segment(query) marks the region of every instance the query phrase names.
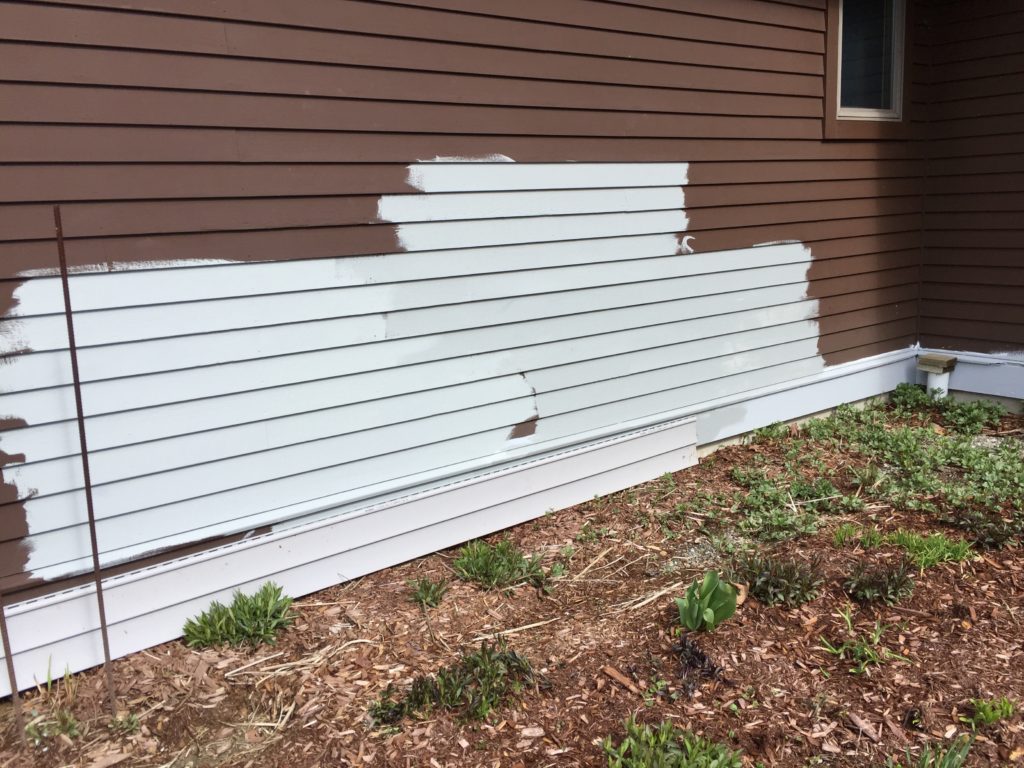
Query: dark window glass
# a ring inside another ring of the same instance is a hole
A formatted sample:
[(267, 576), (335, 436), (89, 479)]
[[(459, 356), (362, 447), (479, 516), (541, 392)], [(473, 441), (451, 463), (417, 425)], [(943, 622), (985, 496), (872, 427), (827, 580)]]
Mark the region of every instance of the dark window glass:
[(845, 0), (842, 7), (842, 49), (840, 106), (845, 107), (889, 110), (893, 108), (892, 102), (894, 43), (893, 27), (894, 23), (894, 0)]

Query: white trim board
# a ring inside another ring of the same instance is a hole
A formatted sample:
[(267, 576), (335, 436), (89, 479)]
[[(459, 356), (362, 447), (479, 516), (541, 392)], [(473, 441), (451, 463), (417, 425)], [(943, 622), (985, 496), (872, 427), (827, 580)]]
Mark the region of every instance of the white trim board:
[[(922, 350), (922, 354), (931, 353), (956, 356), (957, 360), (956, 366), (950, 375), (950, 390), (1015, 399), (1024, 399), (1024, 356), (1013, 357), (1001, 355), (964, 352), (951, 352), (947, 350)], [(924, 383), (924, 374), (921, 374), (920, 383)]]
[[(268, 534), (103, 581), (112, 655), (116, 658), (180, 636), (183, 623), (216, 599), (229, 599), (233, 589), (253, 589), (272, 578), (291, 595), (303, 595), (483, 535), (694, 464), (696, 460), (696, 433), (694, 419), (678, 419), (544, 456), (346, 514)], [(93, 588), (82, 587), (9, 606), (6, 610), (19, 687), (26, 688), (44, 677), (48, 668), (79, 671), (103, 661)], [(0, 696), (11, 692), (5, 668), (0, 674)], [(172, 596), (173, 602), (156, 602), (156, 596)]]

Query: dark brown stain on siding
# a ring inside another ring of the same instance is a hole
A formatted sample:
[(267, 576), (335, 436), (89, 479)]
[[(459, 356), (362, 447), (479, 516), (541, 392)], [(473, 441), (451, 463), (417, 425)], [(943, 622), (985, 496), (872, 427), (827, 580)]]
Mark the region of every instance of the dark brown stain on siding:
[(924, 198), (924, 242), (921, 286), (920, 341), (923, 346), (997, 354), (1024, 351), (1024, 264), (1020, 253), (1024, 242), (1024, 199), (1019, 195), (1024, 153), (1024, 61), (1019, 54), (1024, 48), (1024, 7), (1019, 3), (925, 3), (923, 17), (927, 33), (914, 83), (927, 107), (921, 144), (927, 159), (928, 184)]
[[(271, 526), (265, 526), (231, 535), (208, 538), (180, 546), (154, 551), (127, 562), (101, 568), (101, 577), (105, 579), (132, 571), (146, 568), (173, 560), (242, 541), (253, 537), (271, 532)], [(17, 574), (8, 578), (0, 578), (0, 592), (4, 597), (5, 604), (32, 599), (93, 582), (94, 578), (91, 571), (50, 581), (45, 581), (35, 578), (29, 578), (24, 574)]]
[(511, 430), (508, 436), (509, 440), (517, 438), (521, 438), (531, 436), (535, 433), (539, 417), (536, 415), (515, 425)]
[[(4, 476), (4, 468), (13, 464), (24, 463), (26, 456), (22, 453), (7, 453), (4, 445), (16, 432), (9, 432), (28, 425), (23, 419), (13, 418), (0, 418), (0, 505), (0, 543), (0, 574), (0, 582), (6, 576), (23, 574), (28, 560), (29, 552), (24, 539), (28, 534), (26, 511), (18, 488)], [(26, 582), (28, 577), (22, 577), (22, 583)]]
[[(684, 235), (691, 240), (688, 246), (699, 252), (753, 247), (756, 243), (797, 241), (809, 250), (812, 258), (807, 271), (807, 298), (818, 300), (818, 351), (826, 365), (834, 365), (862, 357), (913, 345), (915, 334), (906, 332), (906, 322), (896, 327), (880, 319), (888, 315), (915, 316), (917, 308), (920, 210), (917, 179), (912, 179), (909, 186), (902, 180), (871, 179), (869, 189), (856, 191), (864, 198), (844, 199), (847, 192), (840, 182), (827, 182), (814, 189), (818, 198), (797, 203), (762, 206), (743, 205), (744, 185), (736, 184), (736, 206), (724, 207), (721, 200), (706, 200), (706, 191), (721, 189), (713, 184), (716, 164), (692, 162), (685, 194), (690, 227)], [(859, 295), (873, 308), (873, 315), (851, 315), (846, 308), (850, 297)], [(765, 183), (761, 174), (771, 166), (750, 162), (747, 183), (753, 185)], [(883, 290), (892, 284), (906, 288), (897, 301)], [(906, 250), (893, 252), (902, 234)], [(771, 218), (778, 223), (749, 226)], [(863, 242), (848, 242), (854, 234)]]

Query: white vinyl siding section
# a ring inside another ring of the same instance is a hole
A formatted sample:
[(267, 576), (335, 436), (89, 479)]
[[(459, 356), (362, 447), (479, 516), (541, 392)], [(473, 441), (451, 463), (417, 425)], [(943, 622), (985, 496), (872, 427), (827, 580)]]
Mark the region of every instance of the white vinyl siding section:
[[(595, 431), (815, 373), (824, 367), (818, 352), (817, 302), (805, 296), (811, 252), (797, 242), (710, 253), (684, 253), (686, 164), (523, 165), (504, 163), (427, 163), (411, 166), (410, 177), (425, 193), (381, 197), (380, 217), (395, 222), (404, 253), (330, 259), (200, 265), (163, 263), (125, 271), (75, 273), (72, 285), (102, 563), (114, 563), (207, 538), (296, 525), (326, 513), (317, 498), (351, 504), (587, 439)], [(30, 426), (2, 435), (7, 453), (24, 453), (28, 462), (5, 467), (5, 477), (27, 495), (31, 573), (51, 579), (87, 569), (90, 560), (59, 279), (41, 276), (25, 281), (8, 324), (8, 345), (31, 348), (6, 366), (0, 412), (25, 419)]]

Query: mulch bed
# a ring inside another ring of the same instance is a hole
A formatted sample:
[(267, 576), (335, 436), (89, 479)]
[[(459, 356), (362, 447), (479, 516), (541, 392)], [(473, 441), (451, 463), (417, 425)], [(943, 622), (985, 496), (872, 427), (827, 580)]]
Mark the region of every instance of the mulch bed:
[[(526, 586), (491, 593), (455, 580), (450, 566), (456, 550), (441, 552), (298, 600), (298, 621), (272, 646), (195, 651), (175, 641), (114, 662), (120, 706), (140, 720), (136, 732), (120, 736), (107, 728), (102, 669), (74, 676), (76, 691), (35, 692), (26, 698), (27, 711), (67, 706), (77, 719), (79, 736), (47, 738), (39, 747), (20, 748), (9, 701), (0, 705), (0, 768), (11, 766), (318, 766), (541, 766), (606, 765), (600, 741), (620, 738), (626, 717), (654, 724), (666, 719), (742, 750), (750, 766), (880, 766), (906, 749), (971, 731), (960, 719), (972, 697), (1006, 696), (1024, 703), (1024, 554), (1019, 546), (986, 553), (968, 562), (937, 565), (917, 577), (913, 595), (892, 607), (856, 607), (856, 628), (866, 632), (879, 621), (889, 626), (885, 645), (908, 660), (891, 660), (860, 675), (821, 648), (821, 637), (839, 637), (845, 627), (839, 611), (850, 603), (840, 587), (853, 562), (894, 558), (892, 547), (836, 549), (830, 532), (841, 522), (870, 522), (883, 529), (941, 530), (932, 515), (875, 504), (862, 511), (823, 517), (819, 533), (775, 544), (771, 550), (815, 564), (826, 581), (818, 598), (795, 609), (762, 605), (750, 597), (715, 632), (691, 635), (710, 662), (704, 668), (680, 658), (673, 599), (709, 567), (727, 567), (730, 557), (698, 511), (669, 514), (699, 493), (735, 493), (731, 467), (783, 464), (787, 440), (725, 447), (695, 468), (527, 523), (502, 534), (545, 562), (567, 562), (568, 571), (549, 592)], [(389, 684), (401, 691), (417, 675), (431, 673), (498, 634), (533, 663), (539, 682), (484, 722), (468, 722), (444, 711), (391, 728), (375, 727), (366, 713)], [(978, 733), (968, 766), (1024, 765), (1024, 723), (1020, 715)], [(453, 579), (440, 607), (425, 611), (410, 600), (409, 580), (421, 577)], [(817, 458), (833, 469), (857, 460), (843, 451), (819, 452)], [(996, 431), (1018, 441), (1024, 418), (1007, 415)]]

